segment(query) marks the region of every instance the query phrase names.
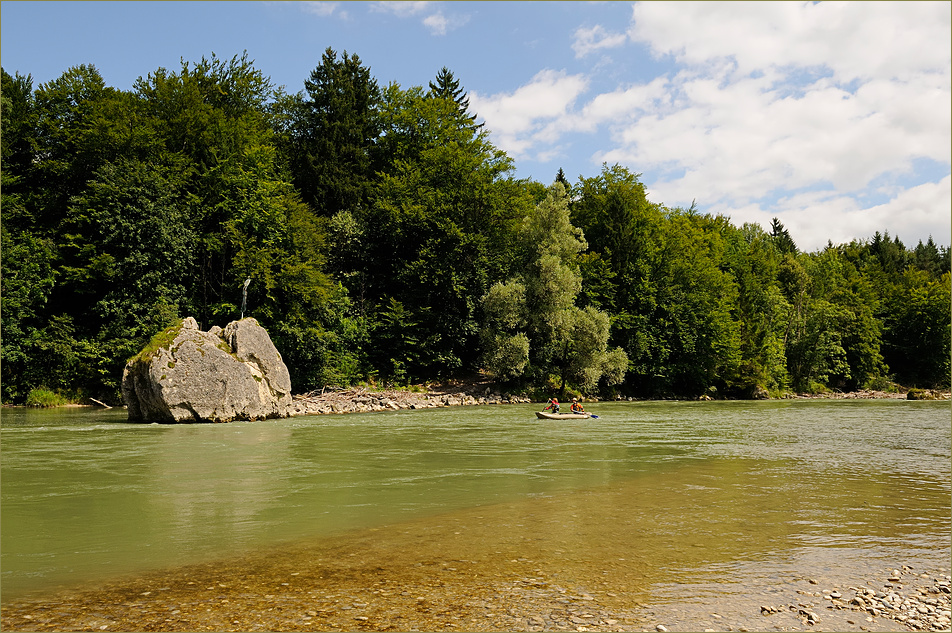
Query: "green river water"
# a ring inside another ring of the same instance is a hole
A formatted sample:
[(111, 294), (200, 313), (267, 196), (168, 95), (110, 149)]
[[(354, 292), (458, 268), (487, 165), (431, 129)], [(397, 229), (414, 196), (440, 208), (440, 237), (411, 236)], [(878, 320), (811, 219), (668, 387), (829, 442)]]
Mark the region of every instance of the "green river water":
[(694, 597), (713, 591), (742, 593), (774, 583), (786, 574), (849, 579), (903, 564), (936, 570), (949, 568), (952, 445), (949, 402), (801, 400), (773, 402), (652, 402), (591, 404), (599, 420), (535, 420), (531, 405), (492, 406), (311, 417), (220, 425), (147, 425), (127, 423), (124, 411), (3, 409), (0, 430), (0, 565), (3, 601), (130, 574), (231, 557), (265, 548), (393, 531), (425, 539), (429, 529), (461, 524), (452, 534), (470, 534), (472, 558), (503, 545), (555, 561), (588, 561), (601, 574), (650, 576), (656, 597), (691, 586)]

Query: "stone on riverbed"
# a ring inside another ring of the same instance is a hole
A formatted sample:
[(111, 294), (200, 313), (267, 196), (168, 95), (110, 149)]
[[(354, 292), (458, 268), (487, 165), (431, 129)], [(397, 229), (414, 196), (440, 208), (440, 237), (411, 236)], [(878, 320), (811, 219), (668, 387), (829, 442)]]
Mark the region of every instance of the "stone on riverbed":
[(292, 403), (290, 378), (287, 368), (265, 329), (252, 317), (229, 323), (224, 330), (216, 326), (205, 332), (200, 330), (195, 319), (189, 316), (179, 324), (156, 336), (147, 348), (127, 363), (122, 379), (122, 394), (131, 419), (149, 422), (222, 422), (289, 417)]

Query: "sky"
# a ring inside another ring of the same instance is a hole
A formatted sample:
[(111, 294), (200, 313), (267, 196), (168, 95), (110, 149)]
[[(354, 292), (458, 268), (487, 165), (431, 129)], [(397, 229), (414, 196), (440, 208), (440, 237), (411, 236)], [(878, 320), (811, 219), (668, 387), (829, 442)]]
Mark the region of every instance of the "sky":
[(570, 181), (598, 176), (604, 164), (618, 164), (641, 176), (652, 202), (728, 216), (736, 226), (754, 222), (769, 230), (771, 218), (779, 218), (802, 251), (811, 251), (887, 232), (911, 248), (931, 236), (938, 245), (952, 245), (952, 3), (946, 2), (252, 2), (38, 2), (0, 1), (0, 62), (7, 72), (32, 75), (34, 88), (78, 64), (94, 64), (110, 87), (131, 90), (138, 77), (214, 55), (227, 60), (246, 51), (256, 68), (290, 93), (298, 92), (327, 47), (357, 55), (380, 85), (427, 86), (444, 65), (459, 79), (493, 143), (514, 159), (516, 176), (550, 184), (561, 167)]

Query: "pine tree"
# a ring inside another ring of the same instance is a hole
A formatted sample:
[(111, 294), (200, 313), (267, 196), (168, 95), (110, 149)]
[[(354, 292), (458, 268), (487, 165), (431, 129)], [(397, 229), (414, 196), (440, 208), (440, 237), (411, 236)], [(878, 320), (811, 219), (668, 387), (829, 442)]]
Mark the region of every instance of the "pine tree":
[(461, 86), (459, 80), (455, 78), (452, 72), (444, 66), (437, 75), (436, 82), (429, 82), (430, 97), (446, 99), (455, 103), (460, 120), (474, 131), (482, 128), (484, 124), (475, 124), (476, 116), (469, 113), (469, 100), (467, 94)]
[(796, 254), (798, 250), (795, 243), (787, 230), (779, 219), (775, 217), (771, 222), (771, 235), (778, 249), (782, 253)]
[(294, 183), (303, 198), (319, 215), (330, 217), (343, 210), (352, 210), (368, 203), (374, 172), (371, 162), (371, 149), (379, 133), (379, 123), (376, 112), (381, 95), (375, 80), (356, 54), (350, 55), (345, 51), (339, 59), (334, 49), (327, 48), (320, 63), (304, 82), (306, 93), (298, 96), (292, 111), (292, 120), (285, 151), (289, 154)]

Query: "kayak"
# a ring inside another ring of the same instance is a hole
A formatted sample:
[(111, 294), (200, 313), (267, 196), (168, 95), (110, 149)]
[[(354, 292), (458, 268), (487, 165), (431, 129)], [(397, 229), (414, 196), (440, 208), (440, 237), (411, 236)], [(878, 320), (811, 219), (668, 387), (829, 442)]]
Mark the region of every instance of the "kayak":
[(587, 419), (592, 417), (589, 413), (560, 413), (536, 412), (536, 416), (540, 419)]

